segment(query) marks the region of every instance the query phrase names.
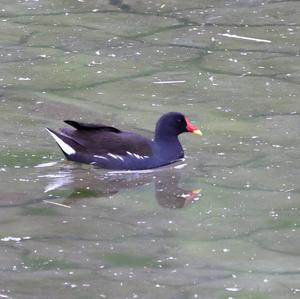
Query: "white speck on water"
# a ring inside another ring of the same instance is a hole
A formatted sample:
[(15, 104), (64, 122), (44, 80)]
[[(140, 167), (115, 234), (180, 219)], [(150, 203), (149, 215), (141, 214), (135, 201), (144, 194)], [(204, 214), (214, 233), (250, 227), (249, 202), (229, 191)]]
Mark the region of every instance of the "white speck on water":
[(223, 251), (225, 253), (230, 252), (230, 249), (226, 248), (224, 248)]
[(268, 283), (269, 281), (266, 277), (263, 281), (264, 283)]
[(21, 81), (29, 81), (32, 79), (28, 77), (19, 77), (18, 80)]
[(57, 164), (58, 163), (56, 160), (55, 162), (51, 162), (43, 163), (33, 166), (36, 168), (40, 168), (53, 166)]
[(232, 292), (237, 292), (241, 290), (241, 289), (236, 287), (233, 287), (229, 288), (225, 288), (225, 290)]
[(28, 240), (32, 238), (28, 236), (24, 237), (15, 237), (9, 236), (7, 237), (1, 238), (1, 241), (6, 242), (13, 241), (18, 243), (22, 240)]
[(173, 167), (176, 169), (181, 169), (187, 165), (188, 164), (181, 164)]

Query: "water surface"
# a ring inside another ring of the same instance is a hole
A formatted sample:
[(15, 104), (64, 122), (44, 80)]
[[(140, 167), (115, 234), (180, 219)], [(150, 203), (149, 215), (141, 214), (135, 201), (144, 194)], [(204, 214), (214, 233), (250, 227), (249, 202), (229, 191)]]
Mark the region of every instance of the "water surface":
[[(139, 1), (55, 1), (40, 0), (16, 1), (2, 0), (1, 11), (0, 60), (1, 106), (0, 197), (0, 297), (5, 298), (214, 298), (297, 298), (300, 292), (299, 168), (300, 127), (299, 108), (299, 31), (300, 7), (298, 1)], [(43, 128), (60, 128), (63, 119), (104, 122), (151, 137), (155, 122), (162, 113), (173, 110), (181, 111), (204, 131), (203, 138), (187, 133), (180, 138), (187, 154), (184, 168), (171, 166), (145, 173), (114, 173), (64, 161), (59, 149)]]

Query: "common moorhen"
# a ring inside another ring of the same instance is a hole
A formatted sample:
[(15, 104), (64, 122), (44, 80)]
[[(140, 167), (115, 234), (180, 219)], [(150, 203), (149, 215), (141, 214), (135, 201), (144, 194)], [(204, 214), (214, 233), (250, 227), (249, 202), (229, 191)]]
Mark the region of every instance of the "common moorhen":
[(113, 127), (101, 124), (89, 124), (68, 120), (64, 121), (76, 129), (64, 128), (60, 129), (59, 133), (47, 128), (48, 131), (58, 144), (67, 159), (78, 162), (96, 165), (102, 168), (120, 170), (139, 170), (155, 168), (172, 163), (184, 157), (184, 153), (181, 145), (178, 139), (178, 135), (185, 132), (190, 132), (202, 135), (201, 131), (189, 121), (189, 119), (182, 114), (177, 112), (169, 112), (160, 117), (156, 125), (154, 141), (135, 133), (122, 131)]

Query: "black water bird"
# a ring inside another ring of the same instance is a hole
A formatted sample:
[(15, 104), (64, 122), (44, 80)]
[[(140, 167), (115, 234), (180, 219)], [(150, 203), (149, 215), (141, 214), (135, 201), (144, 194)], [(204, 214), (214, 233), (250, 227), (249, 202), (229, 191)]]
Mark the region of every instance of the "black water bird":
[(184, 152), (177, 135), (185, 132), (189, 132), (202, 135), (201, 131), (189, 121), (187, 117), (180, 113), (176, 112), (170, 112), (161, 116), (157, 123), (153, 140), (132, 132), (122, 131), (116, 128), (102, 124), (88, 124), (65, 119), (66, 123), (74, 128), (63, 128), (56, 132), (51, 129), (47, 128), (48, 131), (57, 143), (67, 159), (78, 162), (95, 165), (102, 168), (118, 170), (141, 170), (155, 168), (173, 163), (184, 157)]

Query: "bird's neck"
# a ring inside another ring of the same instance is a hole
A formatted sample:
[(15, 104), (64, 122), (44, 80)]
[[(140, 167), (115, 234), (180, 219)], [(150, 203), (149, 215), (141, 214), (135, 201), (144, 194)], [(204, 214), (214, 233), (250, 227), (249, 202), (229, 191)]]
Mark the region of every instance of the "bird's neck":
[(155, 149), (159, 155), (162, 159), (171, 160), (176, 160), (182, 158), (183, 158), (183, 150), (177, 135), (156, 135), (154, 139)]

